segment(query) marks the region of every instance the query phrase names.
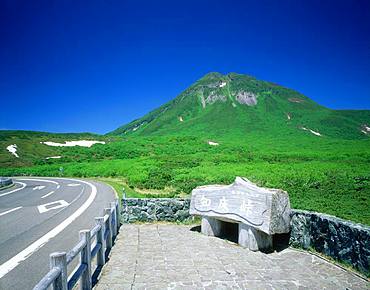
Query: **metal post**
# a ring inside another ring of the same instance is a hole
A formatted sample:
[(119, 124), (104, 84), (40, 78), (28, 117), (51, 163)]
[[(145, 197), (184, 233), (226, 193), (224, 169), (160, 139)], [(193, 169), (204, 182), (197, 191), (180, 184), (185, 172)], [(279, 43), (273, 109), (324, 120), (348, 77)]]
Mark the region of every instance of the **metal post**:
[(67, 273), (67, 267), (66, 252), (55, 252), (57, 253), (52, 253), (50, 256), (50, 269), (57, 267), (61, 270), (60, 274), (57, 279), (53, 282), (53, 286), (54, 290), (67, 290), (67, 278), (68, 280)]
[(97, 265), (99, 266), (103, 266), (105, 263), (105, 245), (104, 236), (105, 228), (104, 217), (97, 217), (95, 218), (96, 224), (100, 225), (100, 228), (98, 232), (97, 233), (97, 243), (101, 245), (101, 247), (97, 254)]
[(91, 239), (91, 234), (89, 230), (83, 230), (79, 232), (80, 236), (80, 239), (85, 239), (86, 243), (84, 248), (81, 251), (81, 264), (86, 264), (87, 267), (81, 277), (81, 283), (80, 285), (82, 290), (91, 290), (92, 288), (91, 264), (91, 242), (90, 237)]
[(108, 228), (107, 227), (108, 232), (107, 241), (107, 249), (111, 249), (112, 247), (112, 225), (111, 221), (112, 219), (111, 208), (106, 208), (105, 210), (105, 214), (109, 215), (108, 216), (107, 224)]
[(115, 202), (111, 202), (110, 204), (112, 211), (111, 210), (112, 214), (112, 231), (113, 229), (112, 233), (113, 237), (116, 237), (117, 235), (117, 221), (116, 206)]

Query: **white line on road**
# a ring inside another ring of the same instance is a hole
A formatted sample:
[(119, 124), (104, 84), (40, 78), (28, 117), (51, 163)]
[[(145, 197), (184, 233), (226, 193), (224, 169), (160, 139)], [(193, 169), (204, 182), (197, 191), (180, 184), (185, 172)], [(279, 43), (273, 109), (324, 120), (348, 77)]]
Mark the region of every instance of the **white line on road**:
[(14, 208), (4, 212), (0, 213), (0, 216), (2, 216), (17, 210), (22, 208), (22, 206), (20, 206), (15, 208)]
[(82, 184), (71, 183), (73, 184), (69, 184), (66, 186), (73, 187), (79, 186)]
[(12, 193), (20, 190), (24, 188), (25, 186), (26, 188), (26, 184), (22, 182), (14, 182), (22, 185), (22, 187), (20, 188), (18, 188), (11, 191), (0, 194), (0, 197), (5, 196)]
[(55, 181), (47, 179), (39, 179), (31, 178), (27, 179), (23, 178), (19, 179), (17, 177), (17, 180), (30, 181), (34, 181), (45, 182), (52, 183), (58, 185), (59, 185), (59, 183)]
[(41, 197), (42, 199), (47, 197), (54, 193), (56, 191), (52, 191), (42, 196)]
[(96, 197), (97, 191), (96, 187), (92, 184), (86, 181), (78, 180), (72, 180), (77, 181), (87, 184), (91, 187), (91, 194), (82, 206), (78, 209), (70, 216), (57, 226), (23, 250), (1, 265), (0, 266), (0, 279), (13, 269), (19, 265), (19, 263), (25, 260), (44, 245), (52, 238), (59, 234), (63, 230), (76, 219), (89, 207)]
[(61, 188), (60, 187), (59, 183), (57, 186), (57, 189)]
[(42, 185), (38, 186), (36, 186), (33, 188), (33, 192), (35, 190), (41, 190), (45, 188), (45, 186), (40, 186)]

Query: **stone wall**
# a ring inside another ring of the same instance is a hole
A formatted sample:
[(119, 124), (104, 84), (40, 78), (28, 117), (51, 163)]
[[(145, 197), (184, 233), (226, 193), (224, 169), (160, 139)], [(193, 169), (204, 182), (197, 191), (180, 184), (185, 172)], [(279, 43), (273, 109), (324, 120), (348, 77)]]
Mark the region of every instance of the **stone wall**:
[(295, 247), (300, 247), (306, 249), (311, 248), (335, 259), (353, 266), (355, 268), (364, 273), (369, 273), (370, 251), (370, 227), (363, 225), (340, 219), (336, 217), (319, 213), (297, 210), (293, 210), (291, 216), (291, 225), (290, 244)]
[(130, 198), (126, 199), (123, 199), (122, 202), (121, 219), (123, 219), (123, 222), (129, 223), (136, 222), (143, 222), (166, 221), (172, 222), (176, 221), (183, 222), (193, 219), (192, 218), (189, 213), (190, 199), (155, 198), (142, 199), (134, 198)]
[[(347, 263), (360, 271), (369, 275), (370, 249), (370, 227), (344, 220), (324, 214), (297, 210), (292, 210), (291, 215), (291, 230), (289, 244), (294, 247), (298, 247), (306, 249), (311, 248), (317, 251), (340, 261)], [(122, 216), (123, 222), (130, 223), (134, 222), (175, 221), (183, 222), (191, 220), (193, 218), (189, 215), (190, 199), (176, 199), (168, 198), (146, 199), (129, 198), (122, 201)]]

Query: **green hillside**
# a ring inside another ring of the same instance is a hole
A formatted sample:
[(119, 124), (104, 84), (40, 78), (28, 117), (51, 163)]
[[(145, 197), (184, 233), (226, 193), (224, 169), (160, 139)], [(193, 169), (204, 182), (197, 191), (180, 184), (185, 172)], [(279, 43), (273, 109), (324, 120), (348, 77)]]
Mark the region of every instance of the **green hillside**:
[[(370, 110), (331, 110), (316, 103), (299, 93), (284, 87), (243, 75), (211, 73), (202, 78), (173, 100), (146, 115), (103, 136), (88, 134), (56, 134), (21, 131), (0, 131), (0, 176), (26, 175), (49, 176), (68, 176), (102, 178), (118, 189), (125, 187), (129, 196), (142, 197), (159, 196), (163, 197), (186, 196), (198, 185), (231, 183), (238, 176), (244, 176), (261, 185), (288, 190), (293, 208), (323, 212), (370, 225), (370, 127)], [(40, 143), (45, 141), (62, 142), (76, 140), (98, 140), (106, 142), (89, 147), (53, 147)], [(12, 144), (17, 144), (18, 159), (5, 148)], [(55, 159), (49, 156), (62, 156)]]
[(142, 136), (165, 135), (188, 135), (207, 136), (211, 138), (236, 137), (240, 138), (252, 134), (272, 136), (294, 136), (314, 134), (309, 130), (319, 133), (324, 137), (329, 137), (343, 139), (367, 139), (369, 132), (364, 129), (370, 122), (370, 111), (336, 111), (323, 107), (297, 92), (269, 82), (261, 81), (249, 76), (232, 73), (227, 75), (222, 75), (218, 73), (210, 73), (195, 83), (173, 100), (141, 118), (121, 127), (109, 134), (114, 135), (135, 135)]
[[(102, 140), (107, 138), (94, 134), (88, 133), (55, 133), (28, 131), (0, 130), (0, 167), (14, 167), (34, 165), (46, 163), (48, 162), (46, 158), (54, 156), (62, 156), (64, 161), (68, 160), (70, 157), (70, 148), (48, 146), (40, 142), (53, 142), (64, 143), (65, 141), (78, 140)], [(11, 154), (7, 149), (8, 146), (15, 144), (17, 147), (17, 152), (18, 158)]]

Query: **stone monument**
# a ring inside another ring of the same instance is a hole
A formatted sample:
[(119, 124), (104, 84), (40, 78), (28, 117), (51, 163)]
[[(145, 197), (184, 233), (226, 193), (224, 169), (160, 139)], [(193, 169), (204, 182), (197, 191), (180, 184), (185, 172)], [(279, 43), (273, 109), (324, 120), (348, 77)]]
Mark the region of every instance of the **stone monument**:
[(290, 229), (290, 205), (288, 193), (279, 189), (272, 189), (259, 187), (245, 178), (237, 177), (233, 184), (224, 186), (218, 185), (201, 186), (196, 188), (192, 191), (190, 210), (190, 215), (197, 215), (202, 217), (201, 233), (211, 236), (219, 236), (222, 232), (224, 222), (238, 223), (238, 243), (242, 246), (248, 248), (253, 251), (263, 250), (269, 252), (272, 248), (274, 234), (288, 233)]

